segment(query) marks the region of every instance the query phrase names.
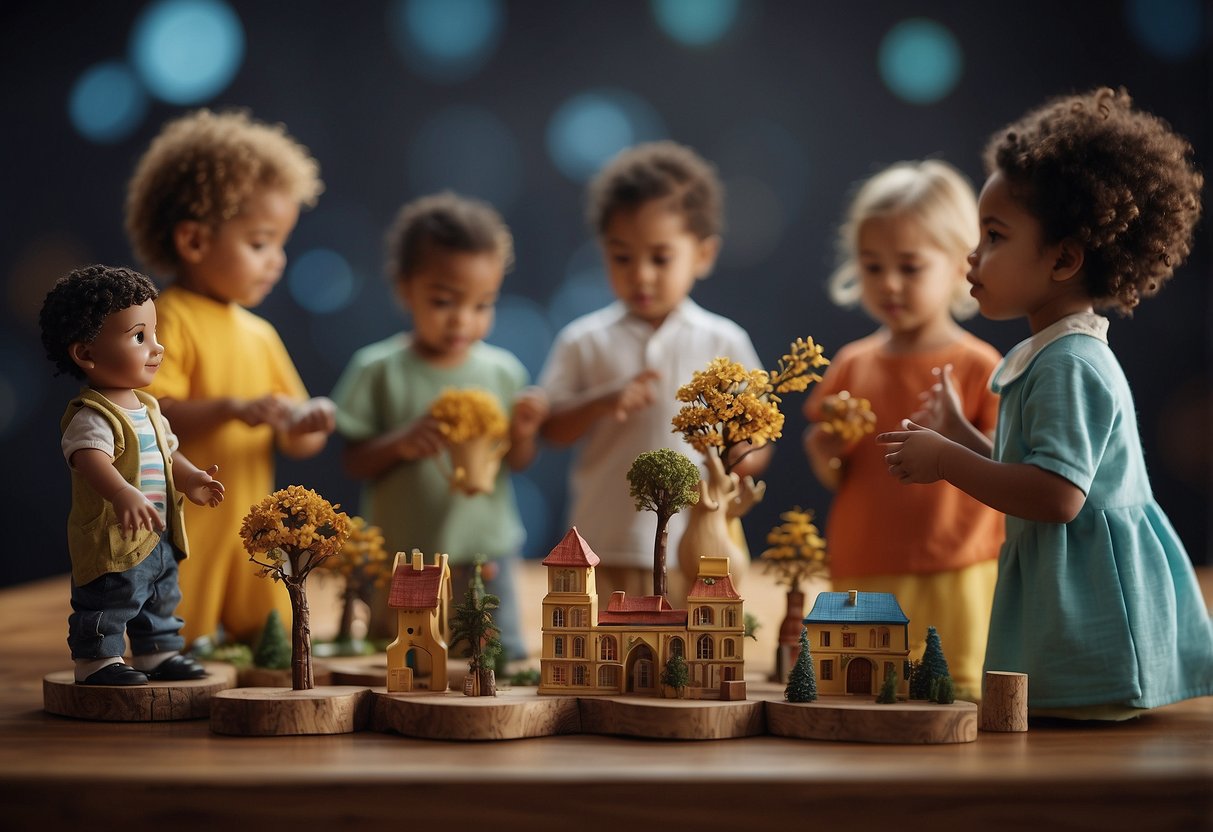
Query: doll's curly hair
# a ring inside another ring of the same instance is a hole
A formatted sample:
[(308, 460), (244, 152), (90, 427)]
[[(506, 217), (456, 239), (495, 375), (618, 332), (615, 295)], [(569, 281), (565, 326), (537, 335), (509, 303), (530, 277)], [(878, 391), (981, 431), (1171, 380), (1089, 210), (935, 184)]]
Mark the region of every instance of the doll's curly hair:
[(594, 233), (602, 235), (615, 212), (634, 209), (652, 200), (669, 198), (684, 219), (687, 230), (701, 240), (718, 235), (723, 229), (723, 188), (714, 166), (689, 147), (670, 141), (660, 141), (640, 144), (620, 152), (592, 179), (587, 192), (587, 220)]
[(92, 265), (75, 270), (59, 278), (45, 297), (39, 316), (42, 342), (48, 358), (56, 365), (56, 376), (67, 373), (81, 380), (86, 376), (71, 357), (68, 349), (75, 343), (90, 343), (96, 339), (106, 318), (112, 314), (156, 298), (159, 294), (152, 282), (143, 274), (127, 268)]
[(1101, 88), (1082, 94), (1057, 97), (994, 134), (985, 151), (986, 172), (1002, 171), (1014, 195), (1041, 224), (1046, 244), (1072, 237), (1085, 248), (1083, 271), (1087, 291), (1098, 306), (1130, 314), (1143, 297), (1153, 296), (1188, 257), (1201, 209), (1200, 196), (1204, 176), (1193, 166), (1191, 145), (1159, 117), (1134, 109), (1126, 89)]
[(447, 191), (417, 198), (402, 207), (387, 234), (387, 277), (393, 281), (407, 281), (424, 263), (425, 259), (436, 250), (441, 251), (471, 253), (496, 253), (501, 256), (506, 272), (513, 266), (513, 238), (502, 216), (488, 202)]
[(256, 121), (243, 111), (215, 113), (203, 108), (167, 123), (139, 161), (128, 185), (126, 204), (126, 229), (137, 257), (153, 271), (170, 275), (179, 263), (172, 233), (179, 222), (191, 220), (215, 226), (238, 215), (253, 192), (262, 187), (281, 189), (300, 205), (313, 207), (323, 189), (317, 161), (280, 124), (272, 125)]

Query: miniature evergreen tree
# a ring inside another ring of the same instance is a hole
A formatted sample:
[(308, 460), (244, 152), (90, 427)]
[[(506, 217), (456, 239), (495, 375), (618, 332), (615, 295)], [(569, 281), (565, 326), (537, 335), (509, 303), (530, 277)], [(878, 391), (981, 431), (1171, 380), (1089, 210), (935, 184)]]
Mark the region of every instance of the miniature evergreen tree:
[(684, 658), (679, 654), (673, 654), (667, 661), (660, 679), (660, 683), (676, 690), (681, 698), (683, 691), (689, 683), (689, 671)]
[(809, 702), (817, 700), (817, 691), (815, 674), (807, 636), (807, 628), (802, 627), (799, 645), (799, 655), (790, 673), (785, 691), (785, 699), (790, 702)]
[(477, 563), (474, 577), (469, 585), (462, 602), (455, 606), (451, 619), (451, 644), (466, 641), (469, 661), (468, 670), (479, 677), (481, 695), (495, 695), (493, 676), (497, 658), (502, 651), (502, 645), (491, 612), (500, 606), (497, 596), (485, 593), (480, 573), (480, 563)]
[(277, 609), (272, 609), (268, 615), (253, 657), (253, 662), (255, 666), (263, 668), (280, 670), (289, 668), (291, 664), (291, 647)]
[(911, 680), (911, 698), (933, 700), (937, 680), (950, 675), (946, 659), (943, 654), (940, 637), (933, 626), (929, 626), (927, 630), (926, 645), (922, 659), (917, 665)]
[(640, 454), (634, 461), (627, 474), (630, 490), (637, 511), (653, 511), (657, 516), (657, 526), (654, 544), (653, 565), (653, 594), (665, 597), (667, 593), (666, 572), (667, 529), (669, 520), (684, 507), (699, 500), (698, 485), (701, 476), (698, 467), (682, 453), (669, 449), (659, 449)]
[(952, 704), (955, 700), (955, 688), (953, 680), (950, 676), (944, 676), (937, 679), (934, 688), (933, 701), (939, 704)]
[(896, 690), (897, 682), (895, 669), (891, 666), (887, 667), (880, 692), (876, 701), (881, 704), (892, 704), (896, 702)]

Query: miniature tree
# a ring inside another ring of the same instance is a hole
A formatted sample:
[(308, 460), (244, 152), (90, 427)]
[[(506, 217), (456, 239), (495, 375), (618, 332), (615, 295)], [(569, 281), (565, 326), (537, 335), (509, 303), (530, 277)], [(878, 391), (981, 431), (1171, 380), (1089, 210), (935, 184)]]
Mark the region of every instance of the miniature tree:
[(761, 628), (761, 624), (756, 616), (749, 612), (743, 614), (743, 636), (758, 642), (758, 638), (756, 634), (757, 630)]
[(922, 659), (916, 664), (911, 678), (910, 695), (912, 699), (933, 699), (936, 680), (950, 675), (947, 663), (943, 653), (940, 639), (936, 630), (932, 625), (927, 628), (926, 646)]
[(681, 699), (690, 680), (689, 671), (685, 659), (681, 654), (675, 653), (669, 657), (662, 672), (660, 679), (661, 684), (669, 687), (675, 690)]
[(292, 654), (290, 644), (277, 609), (272, 609), (267, 616), (265, 624), (253, 656), (253, 662), (255, 666), (268, 669), (283, 670), (291, 667)]
[(799, 592), (801, 582), (813, 577), (828, 576), (829, 572), (826, 542), (813, 522), (814, 516), (812, 510), (803, 510), (798, 506), (781, 514), (782, 523), (771, 529), (767, 536), (768, 547), (760, 556), (765, 572), (775, 574), (777, 583), (785, 587), (791, 592)]
[(955, 700), (955, 686), (952, 677), (946, 675), (936, 679), (933, 689), (932, 701), (941, 704), (952, 704)]
[(485, 592), (480, 573), (481, 563), (477, 561), (473, 578), (469, 585), (462, 602), (454, 607), (450, 622), (452, 645), (463, 640), (467, 643), (468, 667), (469, 673), (477, 677), (480, 695), (495, 695), (495, 670), (497, 657), (503, 650), (492, 612), (499, 607), (500, 602), (497, 596)]
[(814, 701), (818, 698), (814, 666), (808, 643), (807, 628), (802, 628), (800, 638), (800, 650), (796, 661), (790, 673), (785, 691), (785, 699), (790, 702), (809, 702)]
[(373, 603), (374, 591), (387, 585), (391, 578), (392, 566), (381, 530), (376, 526), (369, 526), (362, 517), (350, 517), (350, 533), (341, 551), (341, 557), (328, 559), (323, 565), (327, 571), (340, 575), (344, 580), (342, 613), (336, 641), (350, 645), (353, 641), (352, 632), (356, 603), (360, 601), (369, 605)]
[(488, 391), (474, 388), (458, 389), (444, 389), (430, 406), (429, 415), (437, 421), (439, 429), (447, 440), (451, 467), (450, 480), (452, 489), (470, 495), (492, 492), (501, 460), (508, 449), (509, 420), (496, 397)]
[(667, 567), (668, 521), (684, 507), (698, 501), (699, 468), (681, 452), (664, 448), (640, 454), (633, 462), (627, 474), (630, 490), (637, 511), (652, 511), (658, 516), (653, 555), (653, 594), (664, 597), (667, 593)]
[(286, 586), (292, 607), (292, 686), (294, 690), (306, 690), (315, 687), (311, 661), (310, 617), (306, 593), (306, 580), (312, 569), (339, 553), (349, 533), (348, 517), (314, 491), (296, 485), (273, 493), (252, 507), (242, 522), (240, 533), (251, 562), (261, 567), (258, 574), (281, 582)]
[(881, 689), (876, 701), (881, 704), (892, 704), (896, 702), (896, 690), (897, 684), (896, 673), (893, 667), (891, 666), (886, 668), (886, 672)]

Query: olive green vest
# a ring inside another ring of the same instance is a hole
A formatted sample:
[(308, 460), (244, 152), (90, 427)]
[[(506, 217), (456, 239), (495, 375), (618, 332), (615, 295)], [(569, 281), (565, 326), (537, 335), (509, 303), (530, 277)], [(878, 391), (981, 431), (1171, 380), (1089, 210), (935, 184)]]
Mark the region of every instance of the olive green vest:
[[(68, 548), (72, 563), (72, 577), (75, 585), (82, 586), (109, 572), (121, 572), (134, 567), (150, 554), (159, 540), (159, 532), (142, 528), (130, 536), (124, 536), (112, 503), (102, 498), (79, 472), (71, 469), (72, 503), (68, 521)], [(70, 422), (83, 407), (93, 408), (108, 420), (114, 433), (114, 466), (126, 482), (139, 487), (140, 456), (138, 439), (132, 423), (119, 407), (97, 392), (85, 388), (78, 398), (71, 401), (61, 422), (61, 431), (65, 431)], [(168, 518), (172, 542), (183, 556), (188, 550), (183, 519), (183, 497), (174, 487), (172, 464), (157, 399), (137, 389), (134, 394), (146, 406), (164, 461), (167, 488)]]

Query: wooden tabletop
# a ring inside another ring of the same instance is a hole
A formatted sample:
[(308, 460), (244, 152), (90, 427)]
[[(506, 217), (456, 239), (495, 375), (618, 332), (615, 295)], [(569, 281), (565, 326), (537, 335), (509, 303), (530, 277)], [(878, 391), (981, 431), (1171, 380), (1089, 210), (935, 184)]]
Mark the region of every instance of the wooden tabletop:
[[(1035, 726), (1026, 734), (980, 734), (976, 742), (961, 745), (905, 746), (829, 743), (765, 737), (711, 742), (646, 741), (595, 736), (570, 736), (488, 743), (445, 743), (369, 733), (329, 737), (240, 738), (212, 735), (206, 721), (126, 724), (91, 723), (46, 715), (42, 710), (42, 675), (66, 667), (67, 578), (58, 578), (0, 591), (0, 829), (244, 829), (375, 829), (373, 822), (420, 829), (455, 823), (466, 829), (623, 829), (627, 828), (782, 829), (969, 829), (1213, 830), (1213, 697), (1160, 708), (1131, 723), (1092, 727)], [(1203, 569), (1206, 598), (1213, 587), (1213, 570)]]

